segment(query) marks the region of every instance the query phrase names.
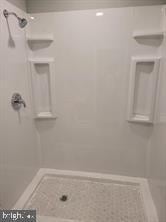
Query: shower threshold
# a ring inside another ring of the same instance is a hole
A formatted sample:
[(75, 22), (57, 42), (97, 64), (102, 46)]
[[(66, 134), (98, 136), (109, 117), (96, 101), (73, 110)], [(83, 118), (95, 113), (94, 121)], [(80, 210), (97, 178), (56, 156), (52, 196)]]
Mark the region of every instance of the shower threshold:
[(139, 178), (104, 174), (57, 170), (53, 169), (40, 169), (25, 191), (15, 205), (14, 209), (37, 209), (37, 221), (40, 222), (158, 222), (156, 210), (152, 199), (147, 180), (143, 178)]

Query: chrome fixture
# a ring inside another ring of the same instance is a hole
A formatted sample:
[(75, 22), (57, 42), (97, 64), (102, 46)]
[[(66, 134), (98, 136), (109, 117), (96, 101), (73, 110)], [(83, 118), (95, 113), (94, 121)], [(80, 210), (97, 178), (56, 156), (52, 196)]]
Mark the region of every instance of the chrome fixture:
[(24, 101), (19, 93), (14, 93), (11, 100), (11, 104), (14, 110), (19, 111), (22, 105), (23, 105), (25, 109), (26, 105), (25, 101)]
[(19, 26), (20, 28), (24, 28), (27, 24), (28, 23), (26, 19), (24, 18), (20, 18), (17, 14), (13, 12), (9, 12), (5, 9), (3, 12), (4, 15), (7, 20), (9, 16), (10, 15), (14, 15), (18, 20)]

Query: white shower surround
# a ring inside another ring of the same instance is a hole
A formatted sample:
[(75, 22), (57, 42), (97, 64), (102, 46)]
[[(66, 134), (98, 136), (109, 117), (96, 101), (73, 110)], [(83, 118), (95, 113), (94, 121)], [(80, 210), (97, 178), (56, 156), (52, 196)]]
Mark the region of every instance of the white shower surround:
[[(105, 174), (93, 173), (85, 172), (60, 170), (44, 168), (41, 168), (36, 175), (32, 181), (22, 195), (14, 206), (13, 209), (23, 209), (28, 201), (35, 191), (35, 190), (40, 183), (43, 177), (48, 175), (51, 176), (59, 176), (63, 177), (67, 176), (73, 178), (73, 177), (77, 179), (96, 179), (100, 182), (102, 182), (106, 181), (112, 183), (121, 183), (125, 184), (129, 183), (131, 185), (138, 185), (140, 188), (145, 208), (146, 215), (148, 220), (147, 222), (158, 222), (158, 218), (155, 206), (153, 202), (149, 188), (148, 182), (145, 178), (131, 177), (122, 176), (116, 175)], [(60, 218), (58, 220), (58, 218), (43, 216), (37, 215), (37, 218), (39, 222), (69, 222), (71, 221), (75, 222), (77, 221), (69, 220), (64, 220)]]
[[(36, 122), (37, 128), (40, 138), (42, 157), (42, 167), (66, 170), (66, 169), (84, 171), (116, 174), (121, 175), (146, 177), (146, 163), (147, 151), (153, 128), (152, 126), (128, 123), (127, 121), (127, 111), (129, 80), (130, 66), (132, 56), (146, 57), (161, 57), (160, 48), (162, 44), (159, 37), (154, 41), (140, 43), (132, 36), (136, 31), (149, 32), (156, 31), (163, 33), (162, 14), (162, 6), (148, 6), (144, 7), (136, 7), (120, 8), (102, 9), (103, 16), (95, 16), (99, 10), (88, 10), (48, 13), (40, 13), (30, 14), (29, 17), (34, 17), (34, 19), (29, 19), (30, 26), (27, 32), (28, 39), (38, 36), (40, 41), (35, 40), (33, 43), (34, 48), (29, 48), (29, 58), (53, 57), (55, 61), (55, 91), (53, 98), (56, 102), (55, 106), (57, 117), (56, 121), (40, 121)], [(41, 43), (40, 38), (48, 35), (53, 36), (54, 40), (46, 47)]]
[[(3, 182), (5, 181), (3, 188), (0, 192), (4, 192), (3, 200), (4, 196), (9, 194), (8, 191), (12, 192), (10, 185), (15, 190), (13, 198), (10, 197), (10, 201), (14, 202), (22, 190), (23, 190), (38, 168), (37, 160), (41, 153), (38, 153), (38, 158), (36, 155), (36, 148), (37, 144), (29, 144), (29, 140), (27, 136), (29, 131), (35, 136), (35, 130), (34, 126), (29, 126), (29, 119), (31, 120), (32, 117), (31, 106), (28, 106), (29, 109), (23, 115), (24, 122), (23, 123), (24, 127), (26, 127), (25, 132), (21, 127), (21, 132), (23, 133), (21, 137), (21, 141), (17, 140), (20, 142), (22, 141), (22, 147), (16, 145), (12, 146), (9, 144), (5, 146), (6, 142), (11, 143), (8, 139), (10, 133), (5, 135), (3, 139), (7, 138), (5, 139), (2, 145), (2, 151), (1, 160), (2, 165), (1, 169), (2, 175), (1, 179), (4, 178)], [(132, 141), (133, 147), (127, 147), (124, 139), (125, 145), (124, 150), (120, 150), (119, 147), (115, 147), (116, 144), (112, 144), (114, 145), (108, 149), (103, 149), (102, 153), (99, 153), (97, 148), (97, 153), (90, 152), (94, 150), (89, 150), (88, 155), (94, 156), (95, 153), (96, 157), (102, 156), (104, 151), (109, 155), (107, 155), (110, 159), (112, 170), (115, 171), (115, 170), (120, 171), (124, 168), (124, 174), (138, 174), (147, 176), (145, 172), (145, 165), (147, 165), (152, 168), (150, 170), (155, 172), (156, 167), (157, 168), (161, 169), (159, 170), (161, 174), (166, 171), (163, 164), (163, 160), (165, 155), (164, 148), (163, 149), (163, 153), (159, 151), (162, 149), (160, 136), (155, 132), (158, 135), (157, 142), (155, 141), (156, 137), (154, 135), (152, 139), (153, 153), (153, 161), (151, 162), (152, 166), (149, 166), (147, 162), (145, 161), (145, 157), (151, 154), (149, 153), (146, 155), (146, 151), (141, 151), (147, 149), (145, 145), (150, 143), (144, 143), (146, 139), (149, 139), (149, 130), (145, 130), (141, 132), (142, 136), (138, 134)], [(73, 168), (77, 168), (77, 165), (80, 170), (86, 165), (81, 166), (80, 157), (83, 153), (82, 148), (85, 148), (81, 144), (75, 144), (79, 146), (79, 155), (77, 154), (75, 160), (72, 159), (75, 148), (71, 148), (69, 143), (69, 150), (66, 150), (65, 144), (56, 150), (53, 144), (53, 139), (57, 131), (53, 129), (47, 124), (45, 125), (39, 122), (38, 127), (40, 133), (40, 137), (44, 135), (42, 142), (42, 156), (44, 156), (41, 163), (43, 167), (50, 164), (50, 167), (57, 165), (60, 167), (68, 169), (68, 167)], [(1, 95), (5, 102), (6, 100), (8, 104), (8, 98), (15, 87), (21, 89), (26, 94), (26, 98), (27, 98), (29, 102), (29, 96), (27, 92), (27, 82), (25, 77), (22, 73), (27, 74), (25, 73), (26, 67), (26, 63), (22, 70), (17, 73), (24, 79), (19, 82), (20, 78), (15, 78), (15, 82), (10, 82), (11, 74), (9, 79), (8, 75), (11, 73), (4, 74), (7, 72), (3, 72), (2, 78), (6, 77), (5, 84), (9, 86), (9, 82), (12, 87), (8, 87), (6, 92)], [(141, 7), (142, 15), (143, 20), (140, 20), (140, 24), (138, 24), (138, 30), (141, 30), (144, 25), (146, 30), (148, 27), (146, 19), (145, 20), (143, 16), (153, 16), (154, 21), (150, 20), (152, 27), (149, 28), (157, 30), (162, 27), (162, 23), (161, 25), (159, 21), (160, 20), (159, 15), (160, 10), (163, 6), (156, 6), (156, 14), (155, 11), (155, 7), (151, 7), (147, 8)], [(3, 122), (6, 117), (6, 122), (2, 124), (2, 132), (4, 132), (5, 126), (10, 124), (14, 122), (13, 126), (15, 127), (14, 133), (12, 138), (20, 138), (20, 131), (16, 129), (21, 125), (12, 117), (14, 116), (10, 111), (6, 105), (3, 110), (5, 114), (5, 118), (3, 118)], [(1, 8), (1, 12), (4, 7), (9, 7), (10, 9), (15, 11), (22, 16), (27, 16), (23, 12), (14, 7), (10, 4), (6, 3), (6, 1), (2, 0), (0, 3)], [(10, 59), (11, 51), (9, 50), (7, 54), (8, 61), (5, 61), (7, 67), (16, 67), (11, 70), (15, 75), (17, 70), (16, 70), (18, 66), (16, 61), (13, 63), (9, 59)], [(21, 55), (21, 62), (25, 54), (25, 45), (22, 47), (11, 50), (14, 52), (16, 50), (17, 54)], [(23, 32), (19, 30), (19, 31), (15, 33), (19, 34), (14, 37), (19, 37), (22, 39), (21, 43), (25, 43), (25, 37)], [(140, 54), (144, 51), (142, 46), (140, 50), (136, 44), (132, 50)], [(16, 157), (12, 156), (10, 148), (12, 148), (12, 151), (16, 150), (16, 153), (21, 150), (21, 155)], [(17, 31), (16, 23), (14, 19), (10, 19), (10, 24), (12, 24), (13, 32), (16, 28)], [(106, 161), (104, 165), (104, 170), (108, 172), (111, 170), (107, 162), (107, 156)], [(149, 52), (153, 54), (154, 53), (159, 54), (158, 50), (153, 49), (149, 46)], [(136, 168), (132, 168), (130, 165), (131, 171), (129, 168), (129, 164), (131, 160), (136, 166)], [(4, 39), (7, 40), (5, 31), (3, 31), (0, 39)], [(28, 158), (26, 158), (26, 165), (24, 160), (20, 161), (21, 157), (24, 157), (25, 153), (27, 154)], [(117, 156), (118, 153), (122, 153), (123, 158), (122, 162)], [(0, 22), (4, 25), (1, 27), (6, 27), (6, 22), (5, 24), (3, 16)], [(163, 147), (165, 146), (165, 135), (162, 143)], [(25, 183), (20, 184), (19, 178), (21, 178)], [(160, 207), (160, 209), (163, 209), (165, 205), (163, 203)], [(116, 162), (122, 165), (120, 167), (116, 165), (115, 161)], [(60, 124), (58, 122), (58, 127), (61, 133), (61, 127), (59, 128)], [(136, 140), (140, 146), (140, 147), (135, 144)], [(86, 151), (90, 148), (87, 146), (84, 151)], [(67, 151), (64, 156), (62, 157), (63, 152)], [(98, 166), (101, 164), (100, 160), (96, 166)], [(115, 162), (113, 160), (112, 155), (115, 154), (114, 158)], [(157, 178), (162, 176), (159, 175), (155, 175)], [(49, 132), (48, 133), (45, 131), (46, 127)], [(38, 56), (38, 52), (35, 52), (35, 55)], [(133, 128), (133, 130), (137, 130), (137, 127)], [(162, 130), (164, 136), (165, 129)], [(45, 144), (44, 139), (48, 139)], [(127, 152), (128, 154), (127, 160), (126, 158), (125, 160)], [(87, 161), (92, 161), (89, 157)], [(51, 53), (46, 50), (45, 53)], [(157, 154), (160, 158), (158, 156), (157, 162), (156, 159)], [(37, 13), (37, 17), (41, 17)], [(16, 66), (11, 66), (11, 64), (14, 64)], [(5, 152), (5, 160), (3, 157)], [(16, 46), (19, 46), (20, 41)], [(24, 141), (24, 136), (27, 138)], [(162, 168), (157, 167), (161, 165)], [(165, 107), (163, 102), (162, 106)], [(158, 151), (158, 147), (161, 147)], [(75, 161), (76, 158), (79, 161)], [(148, 15), (146, 10), (148, 10)], [(126, 131), (121, 131), (122, 133)], [(23, 144), (25, 142), (25, 147)], [(6, 167), (4, 172), (4, 167)], [(132, 134), (129, 136), (132, 137)], [(166, 109), (164, 108), (162, 111)], [(47, 154), (46, 156), (43, 154)], [(32, 160), (36, 159), (36, 161)], [(62, 164), (66, 163), (66, 165)], [(15, 189), (17, 187), (19, 189)], [(5, 44), (2, 45), (5, 46)], [(165, 101), (165, 99), (162, 100)], [(163, 220), (165, 222), (164, 218)]]

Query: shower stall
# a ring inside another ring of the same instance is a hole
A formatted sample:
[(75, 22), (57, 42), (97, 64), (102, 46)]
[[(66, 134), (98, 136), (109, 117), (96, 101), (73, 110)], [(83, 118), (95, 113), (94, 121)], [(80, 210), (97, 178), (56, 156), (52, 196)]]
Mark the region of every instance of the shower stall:
[(38, 222), (166, 222), (166, 104), (165, 100), (166, 90), (166, 1), (162, 0), (128, 1), (130, 0), (114, 1), (90, 0), (84, 1), (66, 0), (62, 1), (54, 0), (0, 0), (0, 144), (0, 209), (35, 210)]

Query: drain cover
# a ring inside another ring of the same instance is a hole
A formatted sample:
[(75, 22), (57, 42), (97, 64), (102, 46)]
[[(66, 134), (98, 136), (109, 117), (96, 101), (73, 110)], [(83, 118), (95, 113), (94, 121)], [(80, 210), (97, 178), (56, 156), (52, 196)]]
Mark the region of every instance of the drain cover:
[(60, 200), (64, 202), (67, 201), (68, 197), (67, 195), (62, 195), (60, 198)]

